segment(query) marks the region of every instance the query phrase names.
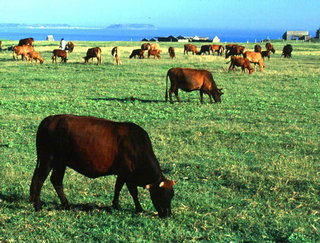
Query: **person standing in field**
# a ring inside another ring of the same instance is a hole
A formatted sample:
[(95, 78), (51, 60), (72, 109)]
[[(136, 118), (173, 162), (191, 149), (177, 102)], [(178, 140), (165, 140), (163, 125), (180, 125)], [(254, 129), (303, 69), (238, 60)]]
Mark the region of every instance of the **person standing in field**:
[(63, 37), (60, 42), (60, 46), (58, 46), (62, 49), (60, 50), (65, 50), (66, 46), (66, 42)]

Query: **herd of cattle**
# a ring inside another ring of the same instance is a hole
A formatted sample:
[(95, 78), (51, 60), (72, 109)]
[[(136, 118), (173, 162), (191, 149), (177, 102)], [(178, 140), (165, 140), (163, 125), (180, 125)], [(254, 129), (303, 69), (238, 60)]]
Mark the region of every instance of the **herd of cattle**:
[[(93, 178), (108, 175), (117, 175), (112, 205), (115, 209), (119, 209), (119, 197), (122, 186), (126, 184), (134, 202), (136, 212), (144, 211), (138, 199), (138, 185), (149, 189), (152, 202), (158, 213), (158, 217), (167, 217), (171, 215), (171, 201), (174, 195), (173, 186), (175, 182), (167, 179), (163, 174), (158, 161), (153, 151), (151, 142), (147, 132), (134, 123), (122, 122), (115, 122), (99, 118), (70, 115), (54, 115), (46, 118), (39, 125), (36, 137), (37, 161), (30, 187), (30, 200), (33, 204), (36, 211), (41, 210), (42, 204), (40, 200), (40, 195), (43, 184), (52, 169), (52, 173), (50, 179), (63, 206), (68, 209), (69, 204), (63, 189), (63, 178), (67, 166), (88, 177)], [(172, 68), (167, 71), (166, 82), (166, 90), (165, 99), (172, 103), (172, 92), (180, 103), (178, 90), (190, 91), (199, 90), (200, 94), (200, 102), (203, 103), (203, 93), (207, 94), (211, 102), (221, 102), (222, 89), (217, 87), (213, 78), (212, 73), (206, 70), (186, 68)], [(270, 60), (270, 54), (276, 52), (271, 43), (267, 43), (265, 52), (259, 45), (255, 46), (254, 51), (246, 51), (244, 46), (231, 44), (225, 46), (219, 45), (203, 45), (198, 53), (197, 47), (191, 44), (184, 44), (184, 56), (190, 52), (198, 55), (216, 53), (221, 56), (225, 53), (226, 58), (231, 57), (229, 71), (237, 66), (241, 67), (243, 72), (247, 69), (251, 73), (255, 70), (251, 67), (251, 63), (258, 64), (262, 72), (264, 67), (263, 60), (266, 56)], [(14, 59), (21, 55), (23, 60), (45, 62), (40, 54), (33, 49), (33, 38), (27, 38), (19, 41), (18, 45), (13, 47)], [(148, 57), (160, 58), (161, 50), (158, 43), (143, 43), (140, 49), (133, 50), (129, 58), (144, 58), (144, 52), (148, 52)], [(61, 57), (61, 62), (67, 62), (67, 52), (72, 53), (75, 44), (69, 42), (65, 50), (57, 49), (53, 50), (52, 62), (57, 62), (57, 58)], [(101, 65), (101, 47), (89, 48), (84, 59), (86, 64), (90, 58), (97, 58), (97, 63)], [(117, 65), (121, 64), (118, 47), (114, 47), (111, 52)], [(282, 55), (286, 58), (291, 57), (292, 45), (285, 45)], [(168, 51), (170, 58), (175, 58), (175, 51), (173, 47), (169, 47)], [(168, 93), (168, 77), (171, 83)]]

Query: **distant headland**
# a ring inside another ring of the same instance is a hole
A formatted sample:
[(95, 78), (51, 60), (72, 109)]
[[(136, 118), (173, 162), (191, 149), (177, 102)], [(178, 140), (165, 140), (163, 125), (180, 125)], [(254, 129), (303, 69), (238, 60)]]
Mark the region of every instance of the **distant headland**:
[(109, 26), (105, 28), (108, 29), (114, 29), (131, 30), (157, 30), (157, 29), (154, 25), (150, 24), (114, 24)]

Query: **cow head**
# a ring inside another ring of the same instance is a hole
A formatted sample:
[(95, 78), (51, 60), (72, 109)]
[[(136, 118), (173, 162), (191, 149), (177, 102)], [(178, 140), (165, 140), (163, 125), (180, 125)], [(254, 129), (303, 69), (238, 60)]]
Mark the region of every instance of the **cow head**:
[(158, 213), (159, 217), (163, 218), (167, 217), (171, 215), (171, 201), (174, 195), (173, 186), (175, 182), (170, 180), (164, 179), (162, 182), (151, 185), (147, 185), (146, 188), (149, 189), (152, 202)]
[(219, 88), (212, 90), (212, 94), (213, 98), (215, 101), (216, 102), (221, 102), (221, 95), (225, 94), (222, 92), (222, 88), (219, 89)]

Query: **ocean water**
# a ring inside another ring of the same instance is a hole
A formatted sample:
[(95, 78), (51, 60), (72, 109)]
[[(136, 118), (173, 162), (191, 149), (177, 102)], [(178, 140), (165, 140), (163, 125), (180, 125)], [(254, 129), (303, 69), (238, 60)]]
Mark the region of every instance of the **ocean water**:
[(109, 29), (50, 29), (8, 28), (6, 29), (0, 29), (0, 40), (17, 40), (29, 37), (33, 37), (37, 41), (45, 40), (48, 35), (53, 35), (55, 40), (59, 40), (63, 38), (68, 41), (140, 41), (144, 38), (150, 39), (154, 37), (179, 36), (179, 35), (187, 37), (194, 36), (214, 38), (216, 36), (220, 37), (221, 42), (258, 42), (264, 39), (281, 39), (282, 35), (285, 31), (279, 30), (252, 30), (212, 29), (208, 29), (166, 28), (161, 28), (154, 30), (131, 30)]

